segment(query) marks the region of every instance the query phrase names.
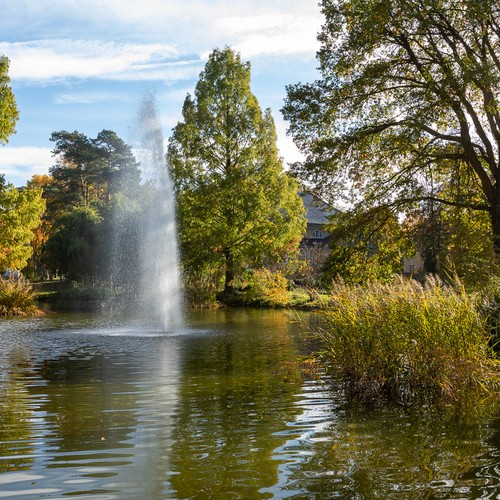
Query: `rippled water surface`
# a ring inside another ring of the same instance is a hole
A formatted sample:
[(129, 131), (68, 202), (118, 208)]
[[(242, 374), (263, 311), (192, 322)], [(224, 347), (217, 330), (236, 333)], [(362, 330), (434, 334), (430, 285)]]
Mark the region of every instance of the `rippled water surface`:
[(346, 402), (337, 384), (298, 377), (295, 361), (313, 348), (306, 334), (309, 316), (298, 318), (282, 311), (228, 311), (194, 313), (185, 326), (165, 333), (156, 327), (83, 315), (57, 315), (31, 319), (0, 320), (0, 498), (63, 498), (80, 495), (95, 499), (230, 498), (500, 498), (500, 414), (490, 401), (485, 409), (474, 407), (461, 416), (444, 411), (425, 411), (418, 416), (398, 408), (356, 407)]

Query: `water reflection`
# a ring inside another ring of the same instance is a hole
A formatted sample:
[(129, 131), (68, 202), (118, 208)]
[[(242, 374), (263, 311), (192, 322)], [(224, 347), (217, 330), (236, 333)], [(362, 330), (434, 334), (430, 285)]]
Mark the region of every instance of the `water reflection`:
[(225, 311), (194, 313), (184, 329), (164, 333), (153, 325), (147, 326), (92, 316), (61, 316), (0, 322), (0, 498), (56, 498), (77, 495), (94, 499), (235, 498), (495, 498), (500, 495), (500, 412), (497, 401), (456, 415), (448, 411), (412, 413), (396, 407), (357, 407), (345, 401), (338, 383), (303, 381), (282, 369), (311, 348), (302, 326), (283, 311)]
[(265, 318), (255, 310), (237, 314), (227, 310), (223, 335), (212, 338), (188, 340), (184, 345), (182, 376), (179, 392), (179, 409), (176, 419), (176, 437), (173, 450), (171, 483), (176, 497), (183, 498), (197, 497), (256, 498), (261, 487), (275, 483), (278, 464), (271, 460), (274, 448), (283, 441), (277, 432), (299, 413), (301, 409), (294, 405), (294, 395), (300, 388), (298, 380), (293, 383), (280, 378), (278, 368), (283, 363), (300, 355), (296, 337), (291, 334), (288, 314), (276, 313)]

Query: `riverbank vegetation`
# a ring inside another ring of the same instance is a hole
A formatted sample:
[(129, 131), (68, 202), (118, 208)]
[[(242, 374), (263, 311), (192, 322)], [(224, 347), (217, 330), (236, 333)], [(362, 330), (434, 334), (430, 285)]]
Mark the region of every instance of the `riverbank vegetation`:
[(16, 280), (12, 279), (0, 279), (0, 317), (18, 316), (37, 315), (42, 313), (35, 304), (36, 293), (32, 286), (26, 280), (21, 278)]
[(491, 336), (487, 316), (481, 308), (481, 295), (466, 293), (460, 283), (450, 286), (435, 278), (429, 278), (422, 284), (414, 280), (398, 279), (388, 285), (376, 281), (365, 286), (348, 285), (338, 280), (333, 285), (329, 305), (325, 312), (326, 327), (320, 334), (323, 340), (326, 358), (339, 369), (348, 394), (365, 400), (389, 399), (404, 402), (444, 400), (455, 401), (471, 391), (486, 393), (500, 388), (500, 374), (490, 340)]

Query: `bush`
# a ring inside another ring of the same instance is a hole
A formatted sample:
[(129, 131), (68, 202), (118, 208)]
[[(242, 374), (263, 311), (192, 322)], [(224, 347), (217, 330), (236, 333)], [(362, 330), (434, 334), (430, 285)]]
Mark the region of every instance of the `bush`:
[(220, 274), (216, 271), (210, 270), (206, 270), (203, 272), (196, 272), (192, 271), (183, 273), (183, 294), (185, 303), (193, 307), (215, 307), (218, 305), (217, 300), (217, 292), (220, 280)]
[(489, 333), (485, 316), (481, 314), (475, 296), (467, 295), (463, 290), (445, 286), (436, 278), (429, 279), (422, 285), (415, 281), (401, 278), (390, 284), (372, 283), (365, 286), (350, 286), (338, 281), (334, 283), (331, 305), (325, 314), (328, 326), (322, 333), (326, 356), (340, 369), (346, 388), (351, 395), (369, 400), (387, 398), (404, 402), (442, 398), (446, 400), (459, 400), (461, 395), (473, 390), (486, 391), (499, 381), (489, 342)]
[(94, 301), (104, 301), (109, 300), (112, 296), (112, 291), (105, 287), (95, 286), (94, 287), (81, 285), (75, 282), (71, 282), (71, 286), (58, 292), (58, 298), (71, 300)]
[(483, 286), (479, 293), (481, 311), (485, 317), (491, 334), (491, 344), (496, 351), (500, 350), (500, 277), (496, 276), (491, 276)]
[(14, 280), (9, 279), (7, 280), (0, 279), (0, 316), (27, 315), (32, 314), (36, 314), (40, 312), (35, 305), (35, 292), (30, 284), (23, 278), (22, 279)]
[(287, 305), (289, 301), (288, 281), (279, 270), (274, 272), (264, 268), (265, 269), (254, 270), (248, 273), (245, 280), (240, 284), (242, 291), (240, 298), (243, 304), (276, 307), (283, 307)]

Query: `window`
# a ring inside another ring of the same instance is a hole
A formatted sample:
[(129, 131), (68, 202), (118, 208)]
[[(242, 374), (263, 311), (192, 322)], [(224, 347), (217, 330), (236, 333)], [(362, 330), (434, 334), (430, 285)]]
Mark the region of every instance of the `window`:
[(324, 236), (323, 235), (322, 231), (318, 230), (314, 230), (312, 234), (312, 238), (315, 239), (323, 239)]

